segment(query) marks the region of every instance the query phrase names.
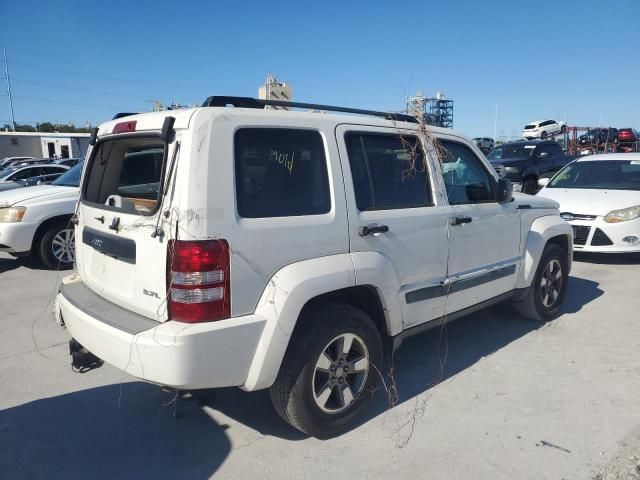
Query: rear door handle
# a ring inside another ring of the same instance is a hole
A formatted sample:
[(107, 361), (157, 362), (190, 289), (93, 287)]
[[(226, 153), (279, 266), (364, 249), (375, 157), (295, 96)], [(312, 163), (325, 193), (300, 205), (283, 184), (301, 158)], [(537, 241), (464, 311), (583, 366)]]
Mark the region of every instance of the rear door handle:
[(467, 216), (463, 216), (465, 217), (455, 217), (451, 219), (450, 224), (453, 226), (457, 226), (470, 223), (472, 222), (472, 218)]
[(386, 225), (379, 225), (371, 224), (373, 225), (363, 226), (359, 227), (358, 232), (360, 236), (366, 236), (371, 235), (377, 233), (385, 233), (389, 231), (389, 227)]

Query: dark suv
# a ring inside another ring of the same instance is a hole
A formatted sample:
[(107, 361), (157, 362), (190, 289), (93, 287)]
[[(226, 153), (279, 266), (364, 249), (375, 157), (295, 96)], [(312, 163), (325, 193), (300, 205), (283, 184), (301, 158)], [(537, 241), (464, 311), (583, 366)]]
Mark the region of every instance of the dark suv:
[(573, 159), (566, 156), (558, 143), (554, 141), (518, 141), (497, 146), (487, 157), (499, 175), (508, 178), (514, 185), (514, 190), (534, 195), (538, 189), (538, 179), (542, 177), (550, 177)]

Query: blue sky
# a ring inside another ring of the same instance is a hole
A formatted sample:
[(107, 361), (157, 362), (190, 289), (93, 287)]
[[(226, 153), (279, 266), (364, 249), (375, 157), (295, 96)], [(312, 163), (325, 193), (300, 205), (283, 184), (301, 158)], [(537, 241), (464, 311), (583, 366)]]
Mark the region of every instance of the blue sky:
[[(440, 89), (455, 102), (454, 127), (470, 136), (494, 136), (494, 105), (498, 105), (498, 136), (516, 136), (527, 121), (545, 118), (568, 118), (570, 125), (640, 127), (640, 0), (606, 1), (580, 0), (520, 2), (516, 1), (346, 1), (298, 2), (128, 1), (91, 2), (85, 1), (0, 1), (0, 47), (7, 47), (14, 99), (15, 117), (18, 122), (52, 121), (96, 124), (111, 117), (117, 111), (142, 111), (151, 109), (153, 99), (194, 104), (213, 94), (255, 96), (267, 72), (293, 84), (294, 100), (398, 111), (404, 107), (404, 95), (421, 87), (430, 96)], [(0, 96), (0, 124), (10, 119), (7, 96)], [(0, 95), (7, 94), (3, 81)]]

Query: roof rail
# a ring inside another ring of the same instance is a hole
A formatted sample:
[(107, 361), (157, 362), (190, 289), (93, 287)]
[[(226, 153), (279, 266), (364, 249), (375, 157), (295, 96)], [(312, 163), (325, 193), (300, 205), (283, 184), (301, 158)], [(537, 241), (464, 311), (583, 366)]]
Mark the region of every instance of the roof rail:
[(202, 107), (225, 107), (229, 105), (240, 108), (247, 108), (262, 109), (268, 106), (276, 106), (292, 108), (298, 108), (327, 111), (357, 114), (374, 116), (384, 118), (390, 120), (402, 121), (414, 123), (418, 123), (417, 119), (410, 115), (401, 113), (385, 112), (336, 106), (275, 100), (258, 99), (249, 97), (221, 96), (210, 96), (203, 102)]

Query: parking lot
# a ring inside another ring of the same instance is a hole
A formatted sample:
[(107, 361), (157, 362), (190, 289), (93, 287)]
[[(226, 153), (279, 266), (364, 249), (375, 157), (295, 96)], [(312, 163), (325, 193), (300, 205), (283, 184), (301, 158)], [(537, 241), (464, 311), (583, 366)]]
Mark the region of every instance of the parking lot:
[[(359, 427), (339, 437), (325, 441), (307, 438), (279, 420), (265, 391), (248, 394), (236, 389), (198, 392), (173, 404), (174, 394), (125, 376), (108, 365), (82, 375), (70, 369), (66, 332), (53, 322), (51, 302), (63, 273), (41, 270), (29, 262), (0, 255), (0, 303), (3, 313), (0, 325), (0, 478), (205, 478), (323, 478), (334, 475), (343, 478), (539, 478), (562, 479), (593, 478), (605, 468), (636, 469), (635, 459), (625, 452), (637, 442), (640, 431), (640, 298), (637, 292), (640, 264), (638, 257), (580, 257), (575, 261), (563, 316), (544, 326), (520, 318), (507, 306), (495, 307), (408, 340), (395, 357), (395, 379), (399, 403), (389, 409), (389, 395), (382, 389)], [(616, 458), (620, 465), (606, 465)]]

